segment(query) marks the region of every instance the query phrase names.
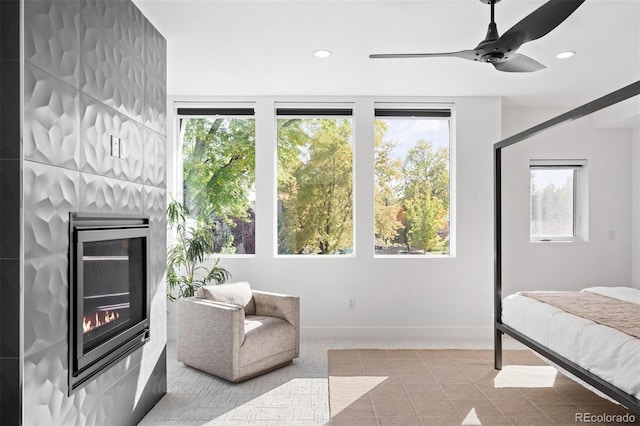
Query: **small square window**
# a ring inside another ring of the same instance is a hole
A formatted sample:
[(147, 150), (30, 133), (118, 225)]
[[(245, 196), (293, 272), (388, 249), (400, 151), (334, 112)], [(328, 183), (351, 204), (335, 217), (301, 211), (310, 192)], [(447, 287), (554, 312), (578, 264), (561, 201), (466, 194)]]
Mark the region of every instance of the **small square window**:
[(586, 188), (586, 161), (580, 160), (532, 160), (530, 164), (530, 241), (569, 241), (586, 240), (587, 193)]

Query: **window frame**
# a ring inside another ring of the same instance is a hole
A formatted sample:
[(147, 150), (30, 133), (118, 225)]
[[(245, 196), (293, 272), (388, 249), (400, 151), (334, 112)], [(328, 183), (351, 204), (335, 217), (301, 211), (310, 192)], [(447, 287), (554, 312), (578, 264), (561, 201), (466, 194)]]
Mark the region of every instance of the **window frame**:
[[(278, 258), (296, 258), (325, 259), (329, 258), (340, 259), (351, 259), (357, 257), (356, 225), (356, 192), (357, 188), (356, 175), (356, 117), (355, 104), (351, 102), (281, 102), (275, 101), (273, 110), (274, 136), (274, 145), (275, 149), (273, 173), (274, 189), (273, 206), (274, 210), (273, 225), (273, 257)], [(279, 194), (278, 183), (278, 120), (293, 117), (303, 119), (351, 119), (351, 145), (352, 153), (351, 157), (352, 213), (352, 245), (350, 253), (340, 254), (309, 254), (279, 253), (278, 237), (280, 232), (279, 225), (278, 198)]]
[[(231, 119), (236, 118), (252, 118), (257, 125), (256, 105), (252, 102), (214, 103), (183, 102), (175, 104), (176, 132), (176, 150), (174, 162), (175, 166), (176, 184), (176, 189), (175, 199), (184, 202), (184, 159), (182, 154), (184, 137), (183, 133), (184, 129), (184, 121), (190, 119), (222, 117)], [(256, 257), (258, 228), (257, 221), (258, 212), (257, 203), (254, 202), (254, 253), (212, 253), (209, 258), (252, 258)], [(254, 154), (257, 159), (257, 129), (254, 135), (255, 144), (254, 147)], [(253, 171), (257, 180), (257, 161)]]
[[(456, 221), (456, 142), (456, 111), (454, 103), (406, 102), (374, 102), (373, 124), (378, 119), (388, 118), (392, 119), (413, 118), (423, 118), (446, 119), (449, 124), (449, 139), (448, 143), (449, 155), (448, 161), (449, 181), (449, 249), (448, 253), (438, 253), (426, 252), (422, 254), (401, 253), (397, 254), (375, 254), (375, 243), (373, 248), (373, 258), (403, 259), (410, 258), (425, 259), (452, 258), (456, 258)], [(372, 226), (373, 238), (375, 242), (375, 222)], [(375, 219), (375, 206), (373, 206), (373, 214)]]

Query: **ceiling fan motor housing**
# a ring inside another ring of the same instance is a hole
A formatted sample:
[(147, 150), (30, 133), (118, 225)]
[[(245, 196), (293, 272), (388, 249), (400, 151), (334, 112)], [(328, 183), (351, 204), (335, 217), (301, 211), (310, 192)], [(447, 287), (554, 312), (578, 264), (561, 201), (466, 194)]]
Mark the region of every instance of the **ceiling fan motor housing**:
[(499, 62), (504, 59), (505, 59), (505, 57), (504, 53), (497, 51), (495, 52), (490, 52), (485, 54), (480, 57), (481, 61), (490, 63), (494, 63)]

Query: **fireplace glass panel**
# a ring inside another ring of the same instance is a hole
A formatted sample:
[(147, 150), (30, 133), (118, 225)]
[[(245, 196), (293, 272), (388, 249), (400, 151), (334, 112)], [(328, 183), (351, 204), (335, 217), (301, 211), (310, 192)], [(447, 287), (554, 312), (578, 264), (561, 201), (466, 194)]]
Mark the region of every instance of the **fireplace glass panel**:
[(108, 216), (89, 213), (70, 213), (69, 240), (69, 296), (70, 300), (69, 319), (69, 396), (85, 385), (95, 377), (144, 345), (150, 338), (148, 279), (150, 244), (149, 220), (147, 216), (120, 215)]
[(144, 238), (129, 238), (100, 241), (84, 242), (82, 259), (83, 271), (83, 352), (87, 352), (106, 340), (142, 320), (144, 311), (143, 303), (145, 298), (142, 292), (144, 287), (140, 285), (144, 278), (143, 266), (144, 246)]

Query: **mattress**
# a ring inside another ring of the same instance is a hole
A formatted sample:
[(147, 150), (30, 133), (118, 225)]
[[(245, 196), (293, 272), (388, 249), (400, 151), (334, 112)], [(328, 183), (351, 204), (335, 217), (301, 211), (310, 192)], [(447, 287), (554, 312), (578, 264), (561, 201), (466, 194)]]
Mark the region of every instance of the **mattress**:
[[(584, 318), (570, 314), (560, 309), (517, 293), (504, 298), (502, 308), (502, 323), (508, 326), (591, 372), (624, 391), (640, 399), (640, 340), (627, 334)], [(627, 287), (592, 287), (582, 290), (640, 305), (640, 290)]]

